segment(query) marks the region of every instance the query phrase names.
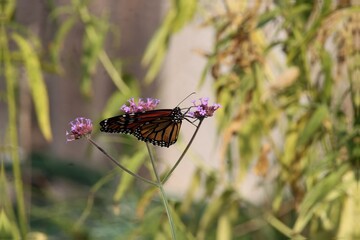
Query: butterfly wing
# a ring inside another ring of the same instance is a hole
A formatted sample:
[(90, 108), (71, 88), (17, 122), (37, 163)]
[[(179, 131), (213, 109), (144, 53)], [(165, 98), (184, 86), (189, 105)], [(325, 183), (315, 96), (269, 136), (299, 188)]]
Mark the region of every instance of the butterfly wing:
[(163, 147), (168, 147), (176, 142), (177, 140), (181, 125), (182, 122), (175, 122), (170, 119), (164, 118), (156, 119), (150, 122), (144, 124), (137, 128), (133, 135), (140, 140), (147, 142)]
[(176, 142), (178, 137), (183, 117), (181, 111), (178, 107), (173, 109), (169, 109), (155, 110), (130, 114), (121, 115), (106, 119), (100, 122), (100, 130), (104, 132), (115, 133), (121, 133), (134, 135), (139, 140), (152, 143), (153, 145), (157, 145), (163, 147), (168, 147)]

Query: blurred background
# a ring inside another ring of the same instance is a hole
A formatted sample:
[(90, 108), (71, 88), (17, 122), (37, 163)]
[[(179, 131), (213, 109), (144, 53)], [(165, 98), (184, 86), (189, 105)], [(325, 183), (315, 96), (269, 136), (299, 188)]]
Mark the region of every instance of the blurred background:
[[(102, 119), (121, 114), (120, 108), (130, 98), (150, 97), (160, 99), (159, 108), (172, 109), (193, 91), (197, 93), (179, 105), (183, 108), (192, 106), (191, 100), (209, 96), (209, 104), (220, 103), (222, 107), (203, 122), (190, 149), (165, 186), (178, 239), (360, 239), (360, 196), (359, 192), (360, 160), (360, 2), (356, 0), (313, 1), (181, 0), (107, 0), (103, 1), (91, 0), (7, 0), (0, 3), (0, 239), (171, 239), (169, 224), (158, 189), (123, 172), (85, 139), (67, 142), (65, 133), (70, 130), (69, 122), (80, 116), (92, 119), (94, 128), (91, 138), (119, 162), (145, 178), (154, 179), (145, 144), (132, 136), (101, 133), (98, 124)], [(154, 147), (157, 166), (162, 175), (166, 174), (184, 151), (196, 128), (184, 120), (178, 142), (168, 148)]]

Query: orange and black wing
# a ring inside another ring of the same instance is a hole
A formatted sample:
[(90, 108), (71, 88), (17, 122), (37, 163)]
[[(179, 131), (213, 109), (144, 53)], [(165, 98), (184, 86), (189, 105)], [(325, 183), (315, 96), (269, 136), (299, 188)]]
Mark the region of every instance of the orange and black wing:
[(142, 141), (149, 142), (156, 145), (163, 147), (168, 147), (176, 142), (177, 140), (181, 125), (182, 122), (175, 122), (170, 119), (166, 118), (160, 118), (144, 124), (137, 128), (133, 135)]
[(121, 133), (134, 135), (139, 140), (152, 143), (154, 145), (164, 147), (168, 147), (176, 142), (178, 137), (182, 121), (184, 117), (179, 108), (170, 109), (155, 110), (131, 114), (126, 114), (106, 119), (100, 122), (100, 130), (104, 132), (115, 133)]

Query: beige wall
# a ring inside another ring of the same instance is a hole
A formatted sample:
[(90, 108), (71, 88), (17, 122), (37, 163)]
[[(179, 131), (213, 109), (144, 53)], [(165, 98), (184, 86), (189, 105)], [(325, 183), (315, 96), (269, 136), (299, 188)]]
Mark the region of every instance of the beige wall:
[[(161, 87), (161, 97), (171, 104), (168, 106), (175, 106), (185, 97), (192, 92), (196, 91), (196, 95), (191, 96), (188, 100), (181, 104), (181, 107), (187, 107), (191, 105), (191, 100), (209, 96), (211, 104), (215, 99), (211, 93), (211, 80), (207, 79), (205, 85), (198, 89), (199, 82), (201, 75), (206, 63), (206, 59), (198, 53), (200, 49), (203, 52), (210, 52), (212, 47), (213, 33), (211, 29), (200, 26), (201, 21), (194, 21), (173, 37), (163, 70), (160, 76)], [(216, 146), (216, 141), (220, 140), (220, 137), (215, 135), (216, 129), (214, 118), (207, 118), (203, 123), (198, 134), (189, 151), (170, 179), (166, 186), (168, 190), (176, 195), (181, 196), (191, 179), (192, 173), (197, 160), (201, 161), (205, 164), (212, 166), (216, 166), (218, 157)], [(189, 122), (183, 120), (181, 135), (181, 142), (168, 149), (161, 149), (163, 161), (167, 166), (172, 166), (176, 161), (182, 152), (185, 146), (190, 139), (195, 129)], [(194, 156), (198, 159), (194, 161)]]

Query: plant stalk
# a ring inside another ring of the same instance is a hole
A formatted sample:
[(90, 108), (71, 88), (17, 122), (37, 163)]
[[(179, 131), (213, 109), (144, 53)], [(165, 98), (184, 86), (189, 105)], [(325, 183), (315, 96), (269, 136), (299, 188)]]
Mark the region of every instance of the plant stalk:
[(90, 138), (87, 138), (90, 143), (91, 143), (97, 148), (109, 159), (121, 169), (134, 177), (145, 182), (157, 187), (159, 187), (159, 184), (150, 180), (147, 179), (135, 173), (134, 173), (122, 165), (108, 154), (105, 150), (98, 145), (89, 137)]
[(179, 164), (183, 158), (190, 147), (194, 139), (197, 134), (200, 127), (202, 123), (203, 119), (200, 119), (198, 126), (197, 126), (195, 131), (187, 146), (185, 148), (183, 152), (175, 164), (172, 168), (167, 174), (161, 182), (162, 184), (166, 183), (166, 182), (169, 178), (173, 172)]
[(172, 238), (174, 240), (176, 240), (176, 236), (174, 223), (172, 217), (168, 203), (168, 200), (165, 192), (159, 175), (156, 169), (155, 163), (155, 159), (153, 154), (150, 148), (149, 143), (146, 143), (146, 144), (149, 154), (152, 166), (158, 183), (158, 187), (160, 191), (162, 200), (167, 214), (170, 226)]

